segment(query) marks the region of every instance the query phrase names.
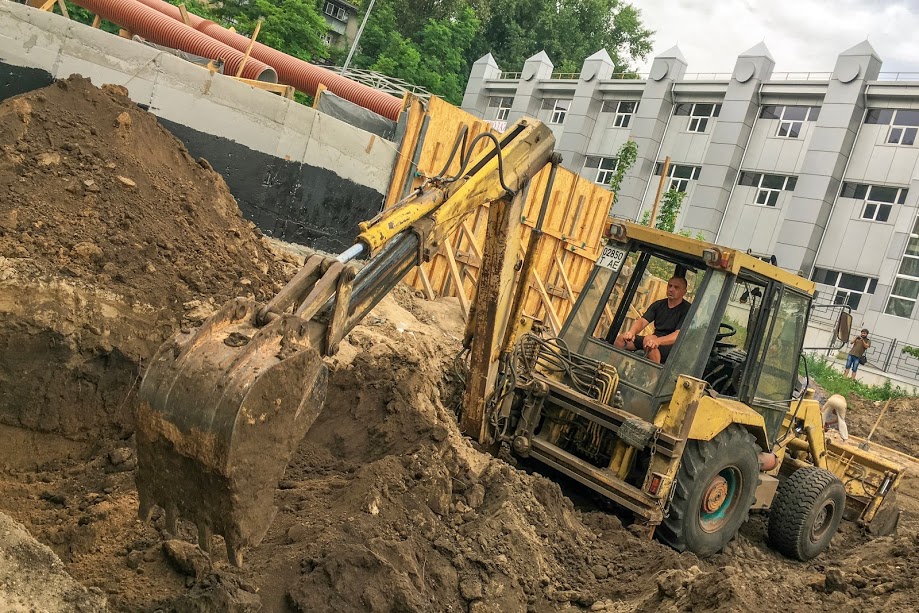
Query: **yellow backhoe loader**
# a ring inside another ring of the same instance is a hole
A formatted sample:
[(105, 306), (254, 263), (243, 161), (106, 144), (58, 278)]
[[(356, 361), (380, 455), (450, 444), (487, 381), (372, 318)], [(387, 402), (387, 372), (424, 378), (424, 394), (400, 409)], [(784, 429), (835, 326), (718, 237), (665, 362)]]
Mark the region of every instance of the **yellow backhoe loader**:
[[(903, 469), (871, 453), (825, 439), (819, 407), (809, 390), (793, 395), (814, 284), (745, 254), (631, 224), (611, 223), (607, 245), (558, 338), (546, 338), (523, 311), (526, 283), (536, 259), (558, 158), (551, 131), (539, 122), (523, 118), (498, 137), (482, 134), (468, 145), (458, 174), (431, 178), (399, 204), (362, 225), (356, 245), (337, 257), (314, 256), (267, 305), (240, 298), (228, 303), (196, 329), (182, 331), (157, 351), (142, 380), (137, 421), (139, 515), (146, 520), (155, 504), (165, 509), (167, 530), (175, 534), (179, 517), (197, 524), (201, 549), (209, 550), (212, 534), (223, 535), (229, 560), (240, 566), (244, 549), (259, 545), (274, 517), (274, 491), (290, 457), (324, 406), (327, 372), (323, 357), (334, 355), (341, 340), (413, 267), (431, 258), (465, 218), (484, 202), (490, 202), (488, 228), (476, 293), (463, 344), (468, 370), (461, 421), (463, 431), (485, 445), (501, 445), (568, 475), (624, 508), (668, 545), (704, 555), (720, 550), (735, 534), (751, 508), (770, 508), (770, 541), (784, 553), (806, 560), (825, 549), (844, 513), (883, 533), (894, 528), (898, 516), (893, 499)], [(611, 340), (637, 317), (639, 307), (673, 274), (686, 278), (692, 305), (667, 361), (662, 365), (613, 346)], [(529, 179), (548, 164), (551, 168), (542, 208), (522, 261), (518, 261), (522, 208)], [(472, 155), (483, 138), (493, 142), (481, 154)], [(370, 258), (359, 272), (351, 262), (357, 258)]]

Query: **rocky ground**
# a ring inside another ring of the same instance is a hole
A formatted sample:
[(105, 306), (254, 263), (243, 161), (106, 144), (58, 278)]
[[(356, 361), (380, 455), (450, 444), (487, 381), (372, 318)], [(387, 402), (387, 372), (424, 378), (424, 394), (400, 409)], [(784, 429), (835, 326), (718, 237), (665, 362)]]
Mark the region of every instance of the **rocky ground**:
[[(567, 482), (558, 482), (477, 451), (458, 431), (452, 409), (456, 389), (450, 373), (463, 329), (458, 305), (450, 300), (427, 302), (401, 287), (351, 332), (332, 361), (327, 406), (292, 459), (275, 495), (280, 510), (262, 545), (250, 552), (242, 569), (232, 568), (220, 553), (208, 560), (194, 545), (195, 528), (183, 524), (178, 540), (167, 537), (160, 513), (148, 525), (137, 520), (132, 416), (138, 377), (157, 346), (179, 327), (197, 323), (216, 305), (240, 293), (264, 300), (290, 275), (297, 257), (274, 251), (240, 215), (221, 179), (120, 93), (73, 79), (0, 105), (0, 463), (0, 509), (23, 527), (0, 518), (0, 592), (40, 610), (191, 611), (472, 611), (786, 611), (790, 606), (812, 611), (919, 611), (919, 484), (909, 477), (900, 491), (905, 512), (896, 536), (874, 538), (847, 522), (827, 552), (807, 564), (785, 559), (765, 545), (765, 514), (755, 514), (724, 553), (705, 560), (679, 553), (624, 528), (620, 518)], [(907, 454), (916, 453), (919, 411), (916, 401), (897, 401), (873, 438)], [(853, 401), (849, 419), (854, 434), (866, 435), (881, 407)], [(52, 574), (62, 582), (53, 606), (33, 599)], [(64, 570), (83, 588), (67, 582)]]

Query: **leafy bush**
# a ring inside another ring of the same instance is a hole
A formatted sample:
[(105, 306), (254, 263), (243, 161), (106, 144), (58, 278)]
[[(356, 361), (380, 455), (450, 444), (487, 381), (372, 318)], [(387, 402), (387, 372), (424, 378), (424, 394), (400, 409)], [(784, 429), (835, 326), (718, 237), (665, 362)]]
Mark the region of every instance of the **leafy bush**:
[[(898, 386), (894, 386), (888, 378), (881, 386), (864, 384), (858, 381), (844, 377), (843, 373), (833, 368), (831, 361), (824, 356), (811, 354), (806, 356), (809, 376), (830, 394), (840, 394), (847, 397), (854, 394), (868, 400), (876, 401), (918, 395), (915, 386), (910, 392)], [(800, 374), (804, 374), (803, 365), (799, 370)]]

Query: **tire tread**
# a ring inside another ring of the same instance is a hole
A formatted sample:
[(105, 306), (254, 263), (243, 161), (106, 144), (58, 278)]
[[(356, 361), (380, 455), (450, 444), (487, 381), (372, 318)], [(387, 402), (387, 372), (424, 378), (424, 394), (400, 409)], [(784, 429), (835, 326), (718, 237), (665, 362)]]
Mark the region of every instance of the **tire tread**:
[[(681, 552), (691, 548), (685, 533), (685, 524), (693, 515), (687, 504), (692, 493), (692, 485), (708, 463), (718, 459), (725, 448), (735, 445), (749, 446), (758, 452), (759, 448), (756, 444), (755, 438), (744, 427), (733, 424), (709, 441), (687, 441), (677, 478), (673, 486), (675, 490), (668, 513), (655, 533), (658, 539), (674, 549)], [(743, 511), (742, 525), (749, 518), (749, 504)], [(736, 536), (736, 531), (725, 540), (725, 544)]]
[(781, 482), (770, 511), (768, 534), (770, 544), (783, 555), (804, 561), (809, 559), (801, 545), (804, 533), (808, 528), (807, 521), (812, 509), (823, 493), (835, 483), (842, 484), (836, 476), (824, 469), (817, 467), (805, 467), (797, 470)]

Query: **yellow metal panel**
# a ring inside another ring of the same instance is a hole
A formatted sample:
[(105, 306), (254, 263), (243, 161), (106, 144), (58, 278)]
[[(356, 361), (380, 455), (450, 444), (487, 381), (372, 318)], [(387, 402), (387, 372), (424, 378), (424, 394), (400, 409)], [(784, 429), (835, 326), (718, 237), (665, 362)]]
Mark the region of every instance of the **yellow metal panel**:
[(748, 254), (703, 241), (666, 232), (637, 224), (616, 220), (613, 222), (625, 226), (627, 237), (659, 246), (664, 248), (702, 258), (703, 250), (716, 247), (724, 254), (729, 256), (731, 263), (729, 269), (736, 275), (742, 268), (753, 271), (766, 277), (777, 281), (811, 295), (815, 293), (815, 284), (811, 281), (772, 265)]
[[(563, 168), (558, 168), (543, 228), (542, 246), (535, 266), (536, 274), (528, 282), (529, 288), (523, 311), (530, 316), (545, 319), (548, 312), (546, 303), (550, 304), (559, 320), (564, 321), (590, 273), (601, 248), (601, 240), (612, 198), (612, 193)], [(455, 139), (463, 125), (469, 126), (466, 144), (488, 127), (483, 121), (435, 97), (431, 99), (425, 114), (428, 119), (428, 125), (421, 148), (417, 170), (425, 176), (442, 171)], [(531, 178), (521, 218), (521, 241), (528, 243), (532, 227), (536, 224), (548, 182), (549, 170), (548, 166)], [(464, 292), (471, 298), (475, 290), (474, 283), (478, 276), (478, 259), (464, 231), (460, 230), (450, 238), (463, 280)], [(446, 257), (437, 253), (430, 262), (423, 265), (433, 290), (437, 296), (456, 296), (456, 289)], [(480, 251), (483, 244), (487, 227), (488, 204), (484, 203), (469, 223)], [(424, 282), (416, 271), (406, 277), (405, 282), (419, 289), (424, 289)], [(404, 171), (393, 182), (388, 200), (404, 185), (406, 175)], [(567, 281), (572, 291), (570, 295), (555, 262), (559, 256), (565, 264)], [(459, 171), (461, 155), (457, 154), (447, 173)], [(484, 141), (476, 147), (476, 154), (493, 145)], [(545, 287), (545, 297), (540, 295), (540, 283)]]
[(761, 444), (765, 441), (765, 422), (761, 415), (743, 403), (728, 399), (705, 396), (700, 399), (698, 408), (689, 435), (689, 439), (700, 440), (710, 440), (733, 423), (751, 427)]

